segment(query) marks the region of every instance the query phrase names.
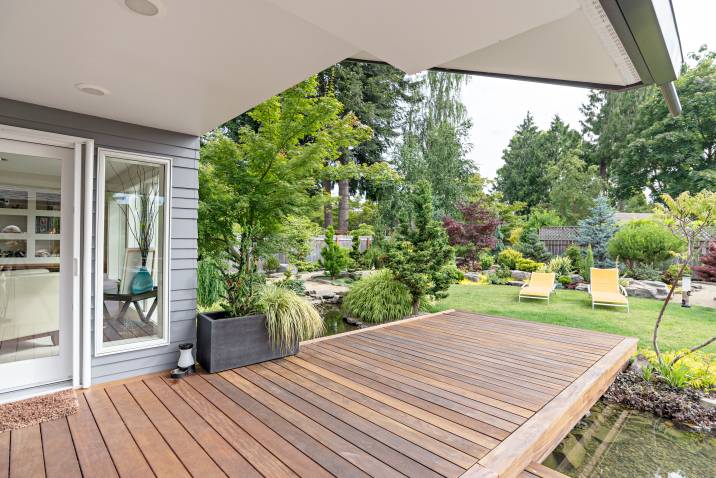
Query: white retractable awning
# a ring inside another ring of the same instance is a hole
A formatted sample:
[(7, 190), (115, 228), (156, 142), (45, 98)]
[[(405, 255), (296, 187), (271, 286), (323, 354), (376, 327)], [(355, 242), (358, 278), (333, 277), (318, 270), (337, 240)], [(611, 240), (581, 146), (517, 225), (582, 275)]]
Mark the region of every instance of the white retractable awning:
[[(174, 131), (199, 135), (328, 66), (347, 58), (390, 63), (410, 74), (430, 68), (616, 90), (657, 82), (671, 98), (670, 107), (679, 102), (669, 85), (677, 76), (682, 59), (674, 15), (669, 0), (354, 0), (79, 0), (64, 3), (53, 0), (6, 0), (0, 6), (0, 97), (14, 99)], [(106, 94), (101, 96), (80, 91), (77, 84), (99, 87), (89, 92)]]

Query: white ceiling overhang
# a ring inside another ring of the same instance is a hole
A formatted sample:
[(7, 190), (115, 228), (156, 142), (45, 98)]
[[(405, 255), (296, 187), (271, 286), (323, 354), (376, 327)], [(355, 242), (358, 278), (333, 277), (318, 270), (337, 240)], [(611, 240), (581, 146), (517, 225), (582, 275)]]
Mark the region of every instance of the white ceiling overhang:
[[(670, 77), (668, 60), (677, 61), (673, 42), (663, 42), (664, 0), (362, 0), (161, 0), (161, 14), (149, 18), (130, 11), (121, 0), (6, 0), (0, 4), (0, 97), (179, 132), (200, 135), (324, 68), (347, 58), (386, 62), (412, 74), (429, 68), (618, 89), (657, 81), (648, 64), (661, 61), (661, 77)], [(105, 87), (111, 93), (101, 98), (78, 91), (74, 86), (81, 82)], [(652, 43), (653, 59), (642, 59), (640, 53), (646, 40)], [(618, 3), (626, 1), (656, 7), (630, 10)], [(632, 26), (645, 19), (643, 31), (634, 33)]]

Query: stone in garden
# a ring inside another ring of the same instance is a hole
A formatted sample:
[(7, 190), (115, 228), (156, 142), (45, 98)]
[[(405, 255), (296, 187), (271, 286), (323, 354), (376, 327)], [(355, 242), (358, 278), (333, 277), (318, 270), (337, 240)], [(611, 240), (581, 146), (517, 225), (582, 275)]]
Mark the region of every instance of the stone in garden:
[(716, 409), (716, 399), (714, 398), (702, 397), (700, 399), (700, 403), (704, 408), (709, 409)]
[(639, 376), (643, 375), (643, 371), (649, 366), (649, 362), (647, 358), (642, 354), (638, 354), (634, 359), (629, 367), (629, 370), (641, 375)]
[(648, 281), (632, 280), (626, 289), (628, 295), (634, 297), (641, 297), (662, 300), (668, 295), (668, 287), (665, 283), (658, 281)]
[(571, 274), (569, 275), (572, 284), (577, 284), (584, 283), (585, 281), (583, 277), (581, 275), (577, 274)]
[(480, 274), (476, 272), (468, 272), (464, 273), (465, 280), (466, 279), (473, 282), (479, 282), (480, 280)]
[(321, 299), (333, 299), (335, 296), (336, 295), (332, 292), (324, 292), (320, 294)]
[(525, 281), (529, 279), (531, 275), (531, 273), (517, 270), (512, 270), (511, 273), (511, 277), (516, 280), (519, 281)]
[(575, 290), (580, 291), (588, 291), (588, 284), (584, 283), (579, 283), (575, 288)]
[(507, 285), (513, 286), (517, 286), (520, 287), (524, 285), (525, 282), (524, 281), (520, 281), (516, 280), (518, 281), (509, 281), (508, 280)]

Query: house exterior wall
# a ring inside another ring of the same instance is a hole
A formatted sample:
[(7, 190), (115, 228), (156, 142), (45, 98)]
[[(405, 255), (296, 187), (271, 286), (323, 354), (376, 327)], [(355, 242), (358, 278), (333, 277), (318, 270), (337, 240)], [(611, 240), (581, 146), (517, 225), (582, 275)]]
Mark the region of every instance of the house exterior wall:
[[(0, 124), (91, 139), (95, 140), (95, 148), (106, 148), (137, 153), (170, 157), (172, 161), (170, 268), (170, 345), (98, 357), (94, 357), (94, 342), (92, 351), (92, 384), (173, 368), (177, 360), (179, 343), (192, 342), (195, 338), (198, 180), (199, 137), (149, 128), (0, 98)], [(92, 315), (92, 336), (94, 341), (94, 309)], [(96, 198), (96, 181), (95, 177), (93, 197)], [(92, 276), (91, 284), (97, 283)]]

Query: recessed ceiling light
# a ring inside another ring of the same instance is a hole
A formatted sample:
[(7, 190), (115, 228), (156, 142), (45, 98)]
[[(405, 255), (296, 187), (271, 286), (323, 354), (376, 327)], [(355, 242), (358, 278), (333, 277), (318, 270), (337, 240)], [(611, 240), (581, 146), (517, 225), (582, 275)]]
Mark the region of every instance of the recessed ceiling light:
[(110, 94), (109, 90), (103, 87), (96, 85), (84, 83), (79, 83), (74, 86), (80, 91), (94, 96), (105, 96)]
[(134, 12), (141, 15), (146, 16), (155, 16), (159, 14), (162, 9), (161, 3), (157, 0), (124, 0), (125, 6)]

